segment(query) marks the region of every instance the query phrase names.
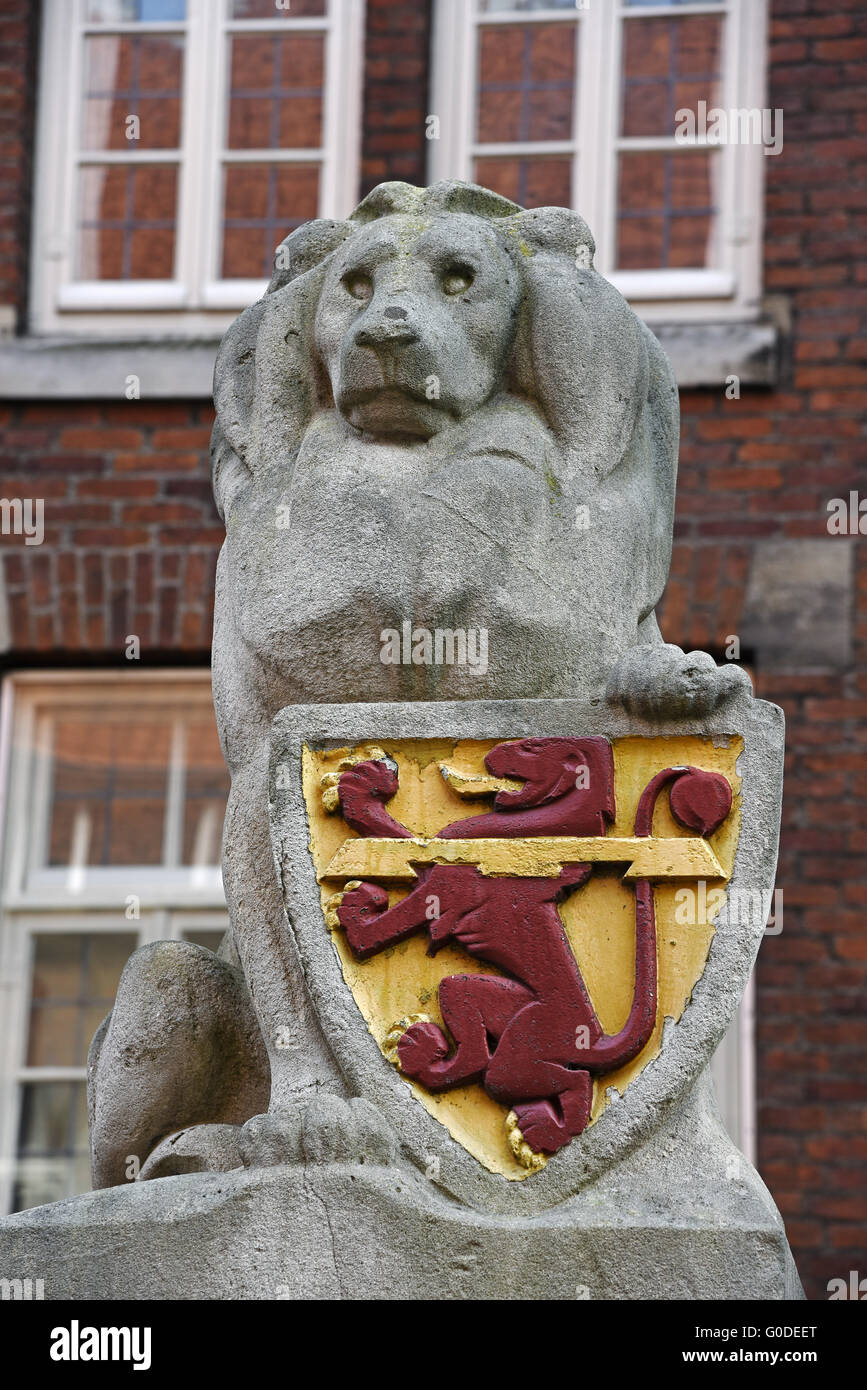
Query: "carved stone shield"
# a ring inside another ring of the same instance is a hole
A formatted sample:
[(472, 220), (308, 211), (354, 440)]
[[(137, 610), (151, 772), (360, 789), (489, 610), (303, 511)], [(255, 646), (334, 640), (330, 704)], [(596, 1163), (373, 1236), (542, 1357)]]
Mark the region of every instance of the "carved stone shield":
[(369, 1099), (389, 1118), (413, 1159), (453, 1195), (491, 1210), (540, 1210), (564, 1199), (647, 1137), (695, 1083), (733, 1017), (760, 943), (774, 884), (783, 760), (783, 720), (776, 706), (744, 698), (705, 721), (679, 720), (652, 727), (620, 711), (566, 700), (289, 707), (277, 715), (272, 732), (270, 825), (287, 912), (321, 1028), (352, 1093)]

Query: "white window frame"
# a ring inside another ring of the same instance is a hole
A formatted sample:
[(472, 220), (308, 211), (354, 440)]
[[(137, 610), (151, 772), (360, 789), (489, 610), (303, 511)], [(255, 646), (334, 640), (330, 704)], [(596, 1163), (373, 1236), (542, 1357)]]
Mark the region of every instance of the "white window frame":
[[(617, 0), (593, 0), (586, 8), (478, 13), (476, 0), (435, 0), (432, 93), (432, 112), (440, 115), (441, 139), (429, 141), (429, 182), (447, 178), (472, 179), (474, 158), (488, 156), (571, 154), (575, 203), (597, 240), (596, 266), (651, 321), (751, 320), (760, 314), (764, 155), (759, 145), (714, 146), (719, 167), (718, 212), (715, 228), (715, 268), (615, 271), (617, 153), (621, 151), (684, 149), (673, 138), (624, 138), (618, 136), (622, 24), (649, 18), (713, 13), (726, 17), (719, 105), (726, 110), (766, 106), (767, 0), (725, 0), (721, 3), (625, 6)], [(474, 140), (478, 30), (481, 26), (543, 22), (574, 23), (579, 31), (579, 62), (572, 134), (568, 141), (480, 145)], [(697, 138), (691, 148), (704, 148), (709, 143)]]
[[(36, 729), (36, 711), (47, 703), (57, 707), (106, 698), (129, 705), (131, 718), (143, 704), (164, 700), (167, 687), (192, 687), (191, 705), (211, 706), (210, 674), (207, 670), (173, 669), (148, 672), (25, 672), (5, 677), (0, 705), (0, 824), (3, 830), (3, 875), (0, 887), (0, 1214), (9, 1211), (14, 1184), (22, 1086), (28, 1082), (86, 1081), (86, 1067), (30, 1067), (26, 1065), (34, 935), (53, 933), (121, 933), (136, 936), (138, 946), (161, 940), (180, 939), (188, 932), (205, 929), (224, 932), (229, 924), (219, 875), (210, 875), (208, 883), (193, 884), (188, 870), (186, 887), (166, 871), (130, 868), (89, 870), (83, 891), (71, 893), (58, 885), (46, 892), (37, 882), (30, 890), (22, 879), (27, 859), (26, 840), (32, 829), (33, 802), (27, 780), (27, 741)], [(130, 892), (141, 896), (140, 918), (127, 920), (124, 901)]]
[(129, 708), (131, 723), (142, 706), (163, 703), (170, 688), (183, 686), (191, 708), (212, 711), (210, 672), (184, 668), (166, 671), (70, 672), (19, 673), (4, 679), (3, 700), (12, 704), (8, 734), (11, 744), (4, 841), (2, 906), (9, 910), (29, 912), (59, 909), (75, 912), (89, 908), (112, 907), (122, 911), (127, 897), (132, 893), (151, 909), (174, 907), (208, 908), (224, 906), (220, 866), (192, 867), (178, 864), (179, 816), (182, 808), (184, 755), (181, 720), (175, 722), (168, 770), (163, 864), (156, 866), (89, 867), (81, 872), (66, 867), (40, 867), (42, 847), (36, 837), (47, 832), (46, 804), (50, 793), (50, 749), (46, 748), (47, 710), (58, 711), (87, 702), (111, 703), (114, 708)]
[[(3, 1007), (0, 1019), (0, 1196), (0, 1216), (10, 1211), (18, 1163), (17, 1147), (22, 1089), (27, 1083), (86, 1082), (86, 1066), (27, 1066), (27, 1059), (35, 936), (51, 934), (126, 934), (136, 938), (136, 948), (153, 942), (182, 939), (189, 932), (208, 930), (223, 933), (229, 925), (226, 911), (174, 911), (145, 909), (137, 921), (126, 921), (122, 915), (86, 912), (79, 915), (6, 913), (0, 932), (0, 988)], [(57, 1192), (58, 1199), (75, 1194), (68, 1186)], [(59, 1160), (46, 1160), (46, 1166), (53, 1166)], [(26, 1159), (29, 1165), (40, 1160)]]
[[(220, 336), (238, 311), (262, 295), (267, 279), (221, 279), (218, 274), (224, 162), (320, 162), (319, 217), (344, 218), (357, 202), (359, 169), (365, 0), (329, 0), (327, 17), (228, 20), (228, 0), (187, 0), (187, 19), (182, 22), (87, 24), (84, 0), (43, 0), (32, 253), (30, 331), (36, 334), (103, 336)], [(186, 34), (180, 150), (83, 151), (80, 147), (84, 34)], [(131, 156), (136, 162), (179, 163), (174, 279), (170, 280), (76, 281), (76, 203), (79, 165), (129, 162)], [(326, 33), (323, 140), (321, 147), (301, 150), (226, 150), (224, 142), (227, 37), (232, 33), (284, 33), (291, 30)]]

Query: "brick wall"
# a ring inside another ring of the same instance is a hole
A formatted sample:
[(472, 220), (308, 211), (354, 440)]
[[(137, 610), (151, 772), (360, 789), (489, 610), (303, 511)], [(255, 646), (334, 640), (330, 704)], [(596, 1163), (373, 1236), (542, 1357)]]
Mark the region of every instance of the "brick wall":
[(21, 537), (2, 537), (12, 645), (9, 664), (53, 655), (62, 666), (86, 655), (125, 662), (125, 638), (133, 633), (141, 639), (141, 661), (159, 663), (175, 652), (207, 661), (210, 648), (215, 560), (224, 533), (211, 496), (208, 447), (213, 411), (210, 403), (59, 403), (0, 405), (0, 496), (45, 498), (45, 543), (28, 547)]
[[(721, 651), (732, 633), (741, 635), (762, 696), (782, 704), (788, 719), (787, 779), (778, 883), (784, 890), (784, 930), (763, 943), (758, 972), (759, 1165), (784, 1215), (809, 1297), (825, 1298), (827, 1280), (864, 1266), (865, 1166), (867, 1147), (864, 900), (867, 887), (867, 678), (864, 660), (867, 541), (827, 535), (826, 502), (867, 484), (864, 404), (867, 381), (867, 268), (862, 257), (867, 209), (867, 20), (860, 0), (773, 0), (770, 103), (785, 110), (784, 153), (767, 161), (765, 285), (791, 316), (778, 388), (726, 399), (723, 389), (685, 393), (675, 551), (661, 622), (668, 641)], [(27, 548), (13, 537), (3, 541), (14, 639), (10, 662), (120, 659), (126, 634), (139, 634), (145, 655), (207, 657), (214, 560), (222, 534), (209, 494), (207, 461), (210, 406), (132, 403), (5, 406), (0, 409), (0, 495), (50, 498), (47, 547)], [(368, 0), (363, 189), (386, 177), (423, 181), (428, 4)], [(795, 638), (800, 612), (776, 623), (767, 589), (755, 588), (761, 559), (784, 542), (788, 583), (819, 604)], [(831, 630), (852, 652), (829, 661), (825, 640)], [(15, 82), (0, 91), (13, 106), (21, 97)], [(837, 589), (826, 576), (850, 565)]]
[[(811, 633), (795, 642), (801, 663), (752, 647), (758, 694), (783, 706), (787, 720), (786, 784), (778, 883), (784, 894), (784, 931), (763, 941), (757, 976), (759, 1167), (783, 1214), (809, 1298), (825, 1298), (828, 1279), (865, 1266), (867, 1083), (865, 1076), (867, 957), (864, 902), (867, 895), (867, 601), (867, 539), (827, 534), (827, 501), (858, 488), (867, 496), (867, 269), (862, 258), (867, 228), (867, 16), (858, 0), (773, 0), (769, 105), (784, 109), (784, 151), (766, 161), (765, 289), (785, 298), (793, 320), (779, 389), (726, 399), (723, 391), (685, 393), (673, 573), (662, 610), (667, 640), (719, 649), (756, 620), (745, 600), (752, 567), (763, 547), (789, 539), (794, 566), (801, 552), (808, 564), (830, 546), (835, 569), (843, 547), (850, 547), (849, 612), (820, 607)], [(824, 622), (849, 627), (850, 658), (830, 666), (818, 650)], [(805, 571), (802, 577), (806, 601), (822, 577)], [(800, 539), (814, 543), (799, 553)]]
[(424, 133), (428, 91), (431, 0), (414, 0), (398, 4), (391, 0), (367, 0), (363, 100), (363, 143), (361, 169), (361, 197), (379, 183), (388, 180), (400, 180), (416, 184), (425, 184), (427, 148)]
[(0, 9), (0, 306), (12, 309), (20, 323), (25, 311), (30, 219), (29, 191), (32, 174), (31, 163), (37, 52), (38, 6), (31, 0), (4, 0)]

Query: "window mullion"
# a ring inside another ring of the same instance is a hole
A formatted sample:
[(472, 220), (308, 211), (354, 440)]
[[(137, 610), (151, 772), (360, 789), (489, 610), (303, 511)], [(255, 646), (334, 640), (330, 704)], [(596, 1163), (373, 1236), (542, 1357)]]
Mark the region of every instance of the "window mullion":
[(340, 0), (330, 0), (328, 27), (326, 32), (323, 74), (324, 107), (322, 115), (319, 157), (320, 164), (318, 216), (323, 217), (338, 218), (350, 210), (339, 207), (338, 178), (336, 150), (338, 144), (337, 133), (340, 127), (341, 108), (347, 94), (343, 89), (344, 69), (344, 45), (349, 41), (344, 27), (351, 21), (341, 13)]
[[(64, 79), (68, 84), (66, 91), (66, 113), (58, 193), (63, 222), (63, 248), (54, 260), (59, 270), (59, 276), (52, 276), (52, 311), (56, 305), (58, 289), (74, 281), (78, 257), (80, 233), (77, 224), (77, 210), (79, 205), (81, 156), (81, 115), (84, 67), (84, 41), (82, 25), (84, 0), (75, 0), (73, 15), (73, 36), (68, 55), (68, 67), (64, 67)], [(54, 208), (45, 210), (49, 218), (54, 214)], [(55, 12), (54, 23), (59, 24), (60, 16)]]
[(603, 77), (599, 116), (599, 154), (598, 159), (596, 224), (591, 223), (591, 229), (597, 238), (597, 264), (604, 274), (609, 274), (614, 270), (616, 255), (616, 221), (618, 174), (618, 140), (620, 129), (623, 29), (624, 20), (617, 15), (613, 6), (597, 6), (599, 41), (599, 70)]
[[(764, 208), (763, 192), (764, 164), (768, 157), (761, 146), (745, 145), (729, 152), (733, 167), (730, 192), (732, 208), (740, 209), (740, 222), (732, 227), (731, 263), (736, 274), (738, 299), (745, 309), (755, 310), (761, 297), (761, 249), (763, 242)], [(733, 71), (727, 88), (729, 109), (753, 106), (764, 109), (767, 103), (767, 78), (765, 60), (767, 49), (767, 9), (764, 4), (747, 6), (743, 0), (732, 0), (728, 21), (733, 31), (729, 53)]]
[(24, 871), (24, 880), (46, 863), (48, 857), (49, 813), (53, 781), (53, 722), (47, 715), (38, 720), (35, 730), (33, 765), (31, 834), (28, 838), (28, 856)]
[(175, 234), (175, 278), (183, 287), (185, 307), (193, 308), (199, 306), (197, 213), (201, 203), (200, 181), (202, 176), (200, 137), (203, 123), (202, 79), (203, 51), (200, 31), (201, 0), (188, 0), (186, 24), (184, 30), (183, 78), (181, 92), (181, 123), (180, 146), (176, 157), (178, 186)]
[(322, 134), (321, 215), (342, 218), (349, 214), (358, 198), (357, 175), (360, 165), (361, 125), (361, 71), (364, 40), (364, 0), (331, 0), (326, 43), (326, 64), (324, 76), (324, 120)]
[(9, 1212), (14, 1182), (20, 1093), (18, 1082), (18, 1069), (25, 1057), (32, 967), (30, 949), (30, 936), (24, 923), (12, 915), (3, 914), (0, 956), (0, 1038), (1, 1056), (7, 1059), (7, 1064), (0, 1068), (0, 1213)]
[(600, 207), (602, 192), (602, 170), (606, 156), (606, 146), (601, 118), (605, 88), (603, 60), (605, 19), (600, 6), (581, 11), (582, 18), (578, 28), (578, 64), (576, 68), (577, 90), (573, 112), (576, 153), (573, 170), (573, 206), (586, 221), (594, 237), (598, 237), (601, 224)]
[(445, 178), (471, 179), (472, 175), (470, 155), (475, 133), (473, 121), (478, 26), (473, 17), (469, 0), (435, 0), (432, 57), (432, 104), (430, 114), (436, 115), (440, 121), (439, 139), (429, 141), (427, 176), (430, 184)]
[[(717, 206), (711, 245), (711, 263), (734, 274), (739, 259), (738, 243), (740, 232), (736, 222), (741, 215), (736, 189), (739, 181), (737, 154), (740, 148), (728, 144), (721, 147), (716, 155), (710, 156), (712, 162), (716, 158), (718, 170), (715, 201)], [(727, 4), (724, 11), (723, 25), (721, 101), (722, 108), (728, 111), (738, 106), (739, 62), (740, 6)]]
[(179, 715), (174, 721), (168, 769), (167, 773), (162, 862), (164, 867), (177, 867), (182, 861), (183, 809), (185, 790), (186, 748), (186, 730), (183, 718)]
[(199, 303), (208, 304), (208, 287), (219, 278), (219, 258), (221, 220), (220, 197), (223, 173), (222, 159), (225, 106), (225, 16), (226, 0), (193, 0), (198, 18), (198, 45), (202, 56), (200, 105), (197, 119), (199, 178), (199, 198), (196, 221), (197, 255), (196, 293)]

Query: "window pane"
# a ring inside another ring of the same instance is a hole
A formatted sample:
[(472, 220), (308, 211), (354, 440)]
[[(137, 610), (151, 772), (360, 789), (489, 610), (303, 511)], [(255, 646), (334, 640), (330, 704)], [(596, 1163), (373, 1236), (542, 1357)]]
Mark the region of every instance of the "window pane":
[(81, 169), (78, 235), (78, 278), (88, 280), (171, 279), (174, 267), (177, 178), (177, 166), (169, 164), (92, 166)]
[(87, 1117), (86, 1084), (82, 1082), (42, 1082), (25, 1084), (22, 1088), (17, 1152), (18, 1157), (12, 1207), (14, 1212), (90, 1189), (90, 1171)]
[(107, 22), (111, 23), (128, 22), (171, 22), (186, 20), (186, 0), (88, 0), (86, 16), (88, 22)]
[(256, 18), (269, 19), (284, 17), (288, 19), (294, 18), (323, 16), (327, 14), (327, 0), (230, 0), (230, 18), (235, 19), (252, 19)]
[(44, 1155), (75, 1152), (77, 1146), (87, 1142), (86, 1087), (82, 1082), (38, 1082), (23, 1086), (21, 1113), (19, 1128), (19, 1153), (25, 1155)]
[(219, 864), (222, 828), (229, 788), (229, 777), (225, 766), (214, 720), (210, 719), (188, 723), (186, 731), (186, 774), (182, 861), (185, 865), (200, 866)]
[(43, 814), (31, 831), (31, 871), (65, 869), (68, 891), (85, 892), (93, 869), (218, 866), (220, 859), (220, 840), (229, 785), (212, 708), (200, 698), (186, 701), (177, 684), (161, 690), (162, 699), (136, 706), (124, 700), (115, 704), (104, 692), (91, 703), (37, 706), (37, 739), (29, 748), (33, 776), (38, 786), (33, 806)]
[(526, 158), (513, 157), (479, 158), (475, 161), (474, 179), (478, 183), (525, 207), (556, 206), (570, 206), (572, 202), (571, 189), (572, 159), (568, 156), (533, 156)]
[(226, 166), (224, 193), (222, 276), (226, 278), (258, 278), (270, 276), (275, 248), (289, 232), (317, 215), (319, 196), (319, 166), (315, 164), (248, 164)]
[(191, 929), (182, 932), (182, 939), (203, 947), (214, 952), (218, 950), (225, 933), (218, 930), (202, 929)]
[(85, 149), (129, 149), (176, 148), (180, 142), (183, 39), (174, 35), (89, 36), (85, 41), (85, 77), (82, 144)]
[(99, 1024), (112, 1007), (123, 967), (137, 945), (138, 939), (134, 933), (52, 933), (35, 935), (33, 943), (34, 956), (27, 1066), (76, 1066), (85, 1064), (90, 1043)]
[(100, 723), (95, 711), (60, 716), (55, 725), (53, 790), (49, 845), (49, 865), (58, 866), (156, 865), (162, 862), (165, 809), (171, 740), (171, 721), (136, 723), (133, 715), (129, 723), (108, 719)]
[(621, 269), (674, 268), (705, 268), (711, 265), (712, 233), (717, 204), (715, 185), (719, 166), (717, 153), (710, 151), (663, 153), (642, 151), (620, 154), (617, 234), (618, 244), (617, 265)]
[(672, 135), (676, 132), (676, 112), (687, 109), (695, 111), (699, 100), (704, 100), (711, 109), (721, 98), (722, 17), (717, 15), (697, 15), (685, 17), (632, 20), (624, 24), (622, 135), (629, 137)]
[(76, 1008), (70, 1005), (53, 1005), (45, 1008), (32, 1007), (31, 1012), (27, 1056), (29, 1066), (44, 1066), (81, 1064), (78, 1031), (79, 1016)]
[(479, 36), (477, 140), (483, 143), (496, 143), (571, 139), (575, 81), (575, 25), (538, 23), (534, 25), (482, 26)]
[(121, 973), (130, 956), (137, 949), (138, 939), (136, 933), (94, 933), (85, 938), (86, 950), (85, 970), (84, 975), (87, 1001), (93, 1001), (101, 1007), (108, 1001), (110, 1006), (116, 994)]
[(317, 148), (321, 146), (324, 68), (324, 35), (315, 33), (280, 34), (238, 34), (231, 38), (231, 70), (228, 110), (228, 149)]
[[(639, 8), (646, 6), (653, 6), (657, 7), (661, 4), (666, 4), (672, 7), (693, 3), (693, 0), (622, 0), (623, 6)], [(709, 4), (724, 4), (726, 0), (705, 0)]]
[(82, 937), (79, 933), (37, 935), (33, 942), (32, 999), (40, 1001), (62, 999), (71, 1000), (78, 998), (82, 988)]

